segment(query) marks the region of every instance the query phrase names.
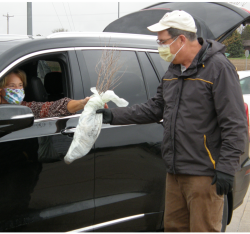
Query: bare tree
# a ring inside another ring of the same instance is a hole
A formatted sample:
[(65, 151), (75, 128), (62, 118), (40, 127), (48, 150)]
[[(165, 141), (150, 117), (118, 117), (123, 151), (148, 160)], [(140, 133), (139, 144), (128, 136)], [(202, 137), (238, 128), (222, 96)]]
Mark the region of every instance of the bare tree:
[(52, 33), (61, 32), (68, 32), (68, 29), (60, 28), (52, 30)]
[(121, 69), (122, 65), (123, 64), (119, 63), (120, 55), (120, 51), (119, 51), (112, 49), (106, 49), (104, 50), (103, 50), (101, 58), (97, 64), (95, 69), (98, 76), (97, 85), (96, 83), (96, 88), (99, 94), (104, 93), (108, 90), (112, 90), (120, 84), (117, 84), (117, 83), (123, 75), (125, 73), (122, 73), (119, 77), (115, 74)]

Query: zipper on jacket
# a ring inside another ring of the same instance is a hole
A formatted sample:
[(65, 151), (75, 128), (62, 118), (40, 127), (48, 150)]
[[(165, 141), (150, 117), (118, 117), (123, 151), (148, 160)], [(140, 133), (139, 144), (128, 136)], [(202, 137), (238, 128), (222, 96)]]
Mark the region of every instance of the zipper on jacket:
[(175, 128), (176, 120), (178, 112), (180, 99), (182, 92), (183, 82), (184, 82), (182, 78), (178, 78), (178, 90), (176, 96), (175, 104), (173, 112), (171, 116), (170, 132), (170, 136), (173, 150), (173, 170), (174, 174), (176, 174), (175, 167), (175, 137), (174, 139), (175, 132)]
[(208, 148), (206, 143), (207, 139), (206, 141), (206, 135), (204, 135), (204, 145), (205, 147), (211, 162), (212, 162), (214, 169), (217, 168), (215, 166), (215, 162), (211, 154), (211, 153)]

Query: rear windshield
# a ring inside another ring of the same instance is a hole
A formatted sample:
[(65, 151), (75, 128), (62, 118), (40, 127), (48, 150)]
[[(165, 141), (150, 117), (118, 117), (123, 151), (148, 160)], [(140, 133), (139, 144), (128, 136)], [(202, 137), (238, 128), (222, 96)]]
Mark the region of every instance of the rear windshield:
[[(223, 34), (243, 20), (243, 17), (229, 8), (219, 5), (221, 4), (214, 3), (196, 2), (195, 4), (191, 4), (188, 2), (174, 2), (172, 3), (167, 3), (157, 4), (156, 6), (150, 7), (147, 9), (160, 8), (167, 8), (173, 10), (177, 10), (181, 9), (187, 12), (197, 19), (202, 19), (205, 24), (206, 24), (213, 34), (215, 39), (216, 38), (220, 37), (219, 36)], [(221, 19), (225, 19), (226, 20), (221, 20)]]
[(240, 80), (240, 83), (243, 95), (244, 94), (250, 94), (250, 76), (248, 77), (246, 77)]

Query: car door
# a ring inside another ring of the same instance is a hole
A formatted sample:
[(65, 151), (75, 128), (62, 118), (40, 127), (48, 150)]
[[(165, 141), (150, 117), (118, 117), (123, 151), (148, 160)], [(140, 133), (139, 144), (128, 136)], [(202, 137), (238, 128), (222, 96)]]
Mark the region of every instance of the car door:
[[(62, 158), (66, 155), (73, 138), (61, 134), (61, 131), (68, 127), (76, 127), (80, 114), (78, 114), (67, 116), (50, 118), (36, 119), (33, 125), (29, 128), (14, 132), (0, 138), (0, 168), (0, 231), (48, 232), (63, 232), (91, 225), (93, 224), (94, 212), (94, 155), (92, 150), (83, 158), (69, 165), (65, 164)], [(71, 93), (70, 97), (78, 100), (84, 98), (83, 88), (76, 55), (74, 50), (65, 51), (65, 48), (62, 52), (65, 60), (63, 67), (67, 81), (66, 89), (67, 93)], [(33, 58), (29, 58), (26, 65), (31, 64)], [(47, 51), (46, 56), (51, 56)], [(56, 55), (51, 53), (52, 58)], [(38, 51), (36, 56), (40, 56)], [(25, 59), (22, 63), (26, 63)]]
[[(165, 182), (165, 167), (162, 159), (160, 150), (163, 131), (162, 125), (157, 123), (142, 125), (113, 126), (103, 124), (101, 132), (95, 144), (95, 216), (93, 230), (100, 231), (136, 231), (155, 230), (160, 227), (163, 215), (164, 194)], [(120, 84), (113, 90), (118, 96), (125, 99), (129, 102), (129, 106), (142, 103), (147, 101), (148, 95), (138, 58), (137, 52), (132, 49), (125, 49), (119, 48), (120, 52), (120, 63), (122, 67), (117, 73), (121, 75)], [(84, 48), (77, 52), (82, 73), (85, 95), (91, 95), (90, 91), (90, 87), (95, 87), (97, 82), (96, 65), (99, 62), (102, 55), (102, 49), (98, 48)], [(114, 108), (115, 106), (112, 102), (108, 102), (109, 108)], [(155, 73), (154, 75), (155, 81), (159, 83)]]

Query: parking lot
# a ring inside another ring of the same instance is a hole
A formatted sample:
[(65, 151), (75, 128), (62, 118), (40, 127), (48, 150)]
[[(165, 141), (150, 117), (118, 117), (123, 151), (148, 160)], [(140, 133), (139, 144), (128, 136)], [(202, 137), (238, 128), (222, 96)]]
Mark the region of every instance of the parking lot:
[(250, 230), (250, 218), (249, 220), (250, 212), (250, 187), (244, 199), (243, 204), (238, 207), (238, 208), (234, 210), (233, 215), (231, 222), (227, 227), (226, 232), (249, 232)]

